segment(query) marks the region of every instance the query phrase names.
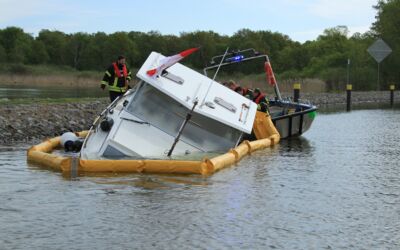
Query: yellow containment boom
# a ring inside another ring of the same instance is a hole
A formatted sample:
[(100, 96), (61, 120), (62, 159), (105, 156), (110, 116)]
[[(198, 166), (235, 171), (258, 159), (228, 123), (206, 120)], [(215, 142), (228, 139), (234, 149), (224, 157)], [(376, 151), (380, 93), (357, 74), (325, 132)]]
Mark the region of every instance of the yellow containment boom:
[[(69, 173), (75, 171), (80, 174), (87, 173), (111, 172), (114, 173), (145, 173), (194, 174), (209, 175), (214, 173), (219, 170), (232, 165), (237, 162), (246, 155), (252, 152), (277, 144), (280, 140), (280, 136), (273, 124), (269, 115), (261, 112), (257, 112), (256, 119), (253, 126), (253, 130), (258, 140), (252, 141), (244, 141), (235, 148), (226, 153), (210, 159), (205, 159), (201, 161), (160, 160), (86, 160), (52, 154), (53, 150), (59, 147), (60, 143), (60, 137), (56, 137), (45, 141), (28, 149), (27, 156), (28, 161), (65, 173)], [(80, 137), (86, 137), (87, 131), (75, 133)]]
[(279, 135), (279, 133), (275, 127), (273, 123), (269, 114), (267, 113), (257, 111), (256, 115), (255, 120), (253, 124), (253, 131), (257, 139), (263, 139), (268, 138), (274, 135)]

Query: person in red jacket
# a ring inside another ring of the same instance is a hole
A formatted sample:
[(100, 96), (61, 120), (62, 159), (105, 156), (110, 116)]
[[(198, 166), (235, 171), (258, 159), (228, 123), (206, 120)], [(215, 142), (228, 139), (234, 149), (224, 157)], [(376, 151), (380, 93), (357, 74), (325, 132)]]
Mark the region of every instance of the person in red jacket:
[(129, 82), (131, 79), (131, 71), (127, 68), (126, 64), (126, 60), (124, 56), (119, 55), (117, 61), (112, 63), (107, 69), (105, 73), (101, 82), (101, 88), (104, 90), (106, 86), (108, 86), (109, 94), (111, 102), (112, 102), (118, 97), (124, 94), (129, 88)]
[(268, 112), (269, 108), (268, 109), (269, 102), (267, 96), (266, 98), (266, 94), (262, 93), (259, 88), (255, 88), (254, 90), (253, 101), (254, 102), (258, 105), (257, 108), (257, 110), (264, 112)]

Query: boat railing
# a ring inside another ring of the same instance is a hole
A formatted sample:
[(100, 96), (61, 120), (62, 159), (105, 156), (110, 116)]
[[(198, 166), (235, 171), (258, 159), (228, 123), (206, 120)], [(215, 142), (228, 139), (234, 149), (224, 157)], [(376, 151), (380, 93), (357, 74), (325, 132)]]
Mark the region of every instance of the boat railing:
[[(260, 54), (259, 52), (252, 48), (248, 49), (240, 50), (235, 51), (227, 52), (223, 53), (225, 54), (215, 56), (211, 59), (210, 63), (211, 65), (203, 69), (204, 75), (208, 77), (207, 71), (214, 69), (218, 69), (214, 76), (214, 78), (215, 78), (218, 72), (219, 68), (230, 65), (235, 64), (241, 63), (252, 60), (259, 59), (259, 58), (264, 59), (264, 62), (270, 62), (268, 55), (264, 54)], [(274, 85), (274, 90), (277, 98), (281, 100), (283, 100), (282, 99), (277, 81)], [(215, 62), (220, 58), (221, 58), (219, 62)]]

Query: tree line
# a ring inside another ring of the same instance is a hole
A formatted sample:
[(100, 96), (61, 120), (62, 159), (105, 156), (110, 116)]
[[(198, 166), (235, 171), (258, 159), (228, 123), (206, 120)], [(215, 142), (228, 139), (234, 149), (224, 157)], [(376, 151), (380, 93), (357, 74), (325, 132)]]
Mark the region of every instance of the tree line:
[[(286, 35), (277, 32), (265, 31), (255, 31), (248, 29), (241, 29), (231, 36), (221, 35), (212, 31), (198, 31), (182, 33), (178, 36), (174, 35), (163, 35), (158, 31), (144, 32), (117, 32), (110, 34), (99, 32), (91, 34), (81, 32), (72, 34), (67, 34), (60, 31), (41, 30), (37, 36), (27, 33), (23, 29), (16, 27), (8, 27), (0, 30), (0, 63), (4, 64), (51, 65), (66, 66), (79, 70), (103, 70), (121, 54), (126, 56), (130, 67), (139, 68), (152, 50), (167, 55), (172, 55), (190, 47), (202, 47), (199, 51), (185, 60), (186, 64), (199, 70), (208, 65), (211, 58), (216, 55), (223, 54), (226, 48), (239, 49), (253, 48), (258, 51), (269, 55), (274, 69), (279, 79), (290, 79), (319, 78), (326, 82), (329, 90), (335, 90), (342, 89), (346, 83), (348, 72), (354, 89), (359, 90), (369, 90), (376, 89), (377, 83), (377, 64), (367, 52), (367, 48), (378, 38), (382, 38), (394, 51), (381, 64), (381, 89), (385, 89), (389, 83), (399, 83), (400, 79), (400, 49), (400, 0), (381, 0), (373, 7), (377, 10), (376, 20), (370, 31), (363, 34), (356, 33), (349, 37), (349, 29), (345, 26), (339, 26), (327, 29), (315, 40), (301, 43), (292, 40)], [(242, 73), (253, 73), (260, 72), (258, 68), (249, 66), (238, 70)]]

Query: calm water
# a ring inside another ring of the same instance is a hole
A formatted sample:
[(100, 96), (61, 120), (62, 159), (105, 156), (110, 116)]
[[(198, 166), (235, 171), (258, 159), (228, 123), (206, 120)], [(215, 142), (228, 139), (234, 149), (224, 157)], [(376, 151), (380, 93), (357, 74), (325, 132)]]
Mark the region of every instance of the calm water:
[(100, 90), (100, 83), (98, 88), (90, 87), (92, 88), (86, 88), (80, 87), (76, 88), (66, 87), (50, 87), (14, 86), (0, 85), (0, 99), (30, 98), (67, 98), (88, 97), (92, 97), (107, 96), (109, 92)]
[(221, 171), (208, 178), (189, 176), (131, 175), (109, 177), (105, 176), (87, 176), (72, 180), (63, 177), (58, 173), (27, 165), (25, 156), (28, 145), (0, 147), (0, 249), (400, 249), (400, 110), (360, 110), (349, 113), (318, 114), (312, 129), (301, 138), (282, 142), (274, 148), (261, 151), (243, 159), (238, 165)]

